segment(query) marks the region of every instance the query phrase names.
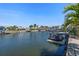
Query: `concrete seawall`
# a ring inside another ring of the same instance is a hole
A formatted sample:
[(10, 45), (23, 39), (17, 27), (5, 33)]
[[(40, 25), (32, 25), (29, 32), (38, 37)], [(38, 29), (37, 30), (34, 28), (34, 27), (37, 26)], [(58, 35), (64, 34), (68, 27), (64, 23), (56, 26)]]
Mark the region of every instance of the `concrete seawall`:
[(77, 38), (78, 39), (74, 38), (69, 38), (67, 51), (66, 55), (69, 56), (79, 56), (79, 39)]

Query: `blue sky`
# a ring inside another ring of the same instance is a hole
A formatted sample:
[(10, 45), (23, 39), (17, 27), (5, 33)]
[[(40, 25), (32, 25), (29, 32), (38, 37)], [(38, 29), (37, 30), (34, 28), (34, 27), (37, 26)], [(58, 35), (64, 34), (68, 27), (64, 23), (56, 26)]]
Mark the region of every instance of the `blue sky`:
[(64, 8), (67, 4), (62, 3), (64, 4), (60, 3), (62, 4), (56, 3), (50, 3), (52, 4), (48, 3), (34, 3), (36, 4), (32, 3), (19, 4), (21, 3), (17, 4), (0, 4), (0, 25), (5, 25), (3, 26), (7, 25), (11, 25), (26, 26), (26, 27), (30, 25), (30, 24), (45, 25), (50, 26), (59, 25), (63, 24), (64, 20), (64, 13), (63, 15)]

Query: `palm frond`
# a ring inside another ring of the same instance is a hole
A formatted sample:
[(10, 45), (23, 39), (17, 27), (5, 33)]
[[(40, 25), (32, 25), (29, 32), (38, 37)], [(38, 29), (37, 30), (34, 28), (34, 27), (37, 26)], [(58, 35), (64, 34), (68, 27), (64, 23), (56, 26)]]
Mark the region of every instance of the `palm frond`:
[(76, 6), (72, 4), (67, 6), (64, 8), (64, 13), (68, 12), (69, 11), (74, 11), (75, 7)]

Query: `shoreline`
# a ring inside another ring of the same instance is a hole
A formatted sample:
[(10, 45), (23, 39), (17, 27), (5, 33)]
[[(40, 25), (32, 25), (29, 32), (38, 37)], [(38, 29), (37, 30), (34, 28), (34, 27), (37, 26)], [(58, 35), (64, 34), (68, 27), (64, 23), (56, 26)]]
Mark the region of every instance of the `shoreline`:
[[(28, 30), (15, 30), (17, 31), (13, 30), (6, 30), (5, 32), (1, 33), (0, 34), (11, 34), (24, 32), (39, 32), (38, 30), (26, 31)], [(43, 31), (40, 31), (40, 33), (41, 32)]]
[(14, 31), (12, 30), (10, 31), (5, 31), (5, 34), (8, 34), (6, 33), (10, 34), (22, 32), (27, 32), (24, 30), (18, 31)]

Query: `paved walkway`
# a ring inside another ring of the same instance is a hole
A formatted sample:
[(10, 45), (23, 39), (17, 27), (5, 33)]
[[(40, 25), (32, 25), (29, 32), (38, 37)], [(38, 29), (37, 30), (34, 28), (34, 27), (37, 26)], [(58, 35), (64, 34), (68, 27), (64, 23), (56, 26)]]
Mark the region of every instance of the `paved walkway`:
[(71, 43), (78, 44), (79, 46), (79, 39), (71, 38), (69, 38), (69, 42), (67, 43)]
[(79, 39), (71, 38), (70, 37), (68, 43), (67, 56), (79, 56)]

